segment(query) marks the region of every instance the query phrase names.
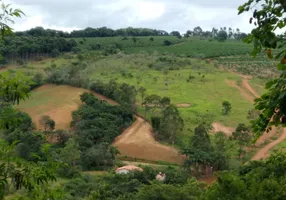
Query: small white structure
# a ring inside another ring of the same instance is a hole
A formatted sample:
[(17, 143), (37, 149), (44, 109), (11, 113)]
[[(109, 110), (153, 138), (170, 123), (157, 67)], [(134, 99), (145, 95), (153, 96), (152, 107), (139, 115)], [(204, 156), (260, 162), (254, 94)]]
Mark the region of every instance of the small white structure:
[(142, 168), (132, 165), (126, 165), (128, 166), (124, 166), (119, 168), (115, 170), (116, 174), (126, 174), (132, 171), (137, 171), (142, 172), (143, 170)]
[(156, 175), (156, 180), (161, 181), (159, 182), (164, 182), (166, 177), (166, 175), (164, 173), (160, 172), (158, 172), (160, 173)]

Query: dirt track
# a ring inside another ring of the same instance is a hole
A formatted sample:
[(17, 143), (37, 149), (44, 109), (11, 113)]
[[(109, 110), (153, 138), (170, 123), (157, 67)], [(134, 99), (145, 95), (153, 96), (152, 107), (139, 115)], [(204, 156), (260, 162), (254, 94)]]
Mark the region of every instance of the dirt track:
[(258, 151), (254, 157), (253, 156), (252, 160), (259, 160), (267, 158), (269, 156), (269, 152), (270, 150), (281, 142), (285, 140), (286, 138), (286, 128), (284, 128), (283, 131), (282, 135), (276, 140), (270, 143)]
[[(251, 95), (246, 91), (238, 85), (237, 85), (235, 81), (227, 80), (224, 81), (230, 86), (235, 88), (239, 90), (240, 94), (247, 100), (252, 103), (254, 102), (254, 97)], [(250, 87), (249, 84), (248, 86)], [(245, 81), (247, 81), (246, 79)]]
[(136, 116), (136, 120), (131, 127), (130, 127), (114, 141), (113, 145), (117, 147), (121, 153), (122, 156), (126, 156), (130, 157), (156, 161), (162, 161), (179, 164), (182, 164), (183, 160), (183, 156), (179, 154), (177, 150), (169, 146), (163, 145), (155, 141), (154, 137), (152, 135), (152, 128), (150, 124), (146, 122), (140, 117)]

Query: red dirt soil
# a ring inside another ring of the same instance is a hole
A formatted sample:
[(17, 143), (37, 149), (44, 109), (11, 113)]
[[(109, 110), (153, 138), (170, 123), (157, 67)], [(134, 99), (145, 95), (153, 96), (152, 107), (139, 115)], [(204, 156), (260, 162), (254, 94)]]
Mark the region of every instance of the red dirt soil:
[(232, 134), (235, 130), (235, 128), (229, 127), (227, 127), (217, 122), (216, 122), (212, 124), (213, 129), (212, 131), (213, 133), (220, 132), (224, 132), (225, 134), (225, 135), (229, 136), (233, 135)]
[(276, 140), (270, 143), (258, 151), (254, 157), (253, 156), (252, 160), (258, 160), (265, 159), (269, 157), (269, 152), (270, 150), (281, 142), (285, 140), (286, 138), (286, 128), (284, 128), (283, 131), (282, 135)]
[(184, 157), (174, 148), (156, 142), (152, 134), (152, 128), (150, 124), (140, 117), (136, 116), (136, 120), (131, 127), (124, 131), (124, 133), (117, 137), (113, 144), (115, 146), (118, 148), (122, 156), (126, 156), (130, 157), (143, 159), (155, 161), (163, 161), (171, 163), (182, 164)]

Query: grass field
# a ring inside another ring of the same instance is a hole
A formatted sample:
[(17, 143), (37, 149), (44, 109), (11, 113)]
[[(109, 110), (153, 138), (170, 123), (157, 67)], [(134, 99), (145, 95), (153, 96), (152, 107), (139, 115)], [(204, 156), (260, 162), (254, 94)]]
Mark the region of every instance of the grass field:
[[(248, 123), (246, 117), (248, 109), (252, 109), (252, 103), (242, 97), (239, 91), (226, 84), (225, 80), (231, 80), (239, 83), (242, 79), (240, 76), (217, 69), (212, 65), (208, 64), (204, 61), (190, 59), (184, 62), (192, 64), (182, 65), (181, 69), (177, 70), (171, 70), (167, 71), (163, 68), (168, 68), (168, 63), (156, 63), (157, 57), (143, 54), (131, 55), (114, 56), (95, 62), (91, 62), (85, 70), (85, 74), (95, 80), (108, 81), (112, 79), (122, 83), (127, 83), (138, 88), (142, 86), (146, 88), (148, 94), (155, 94), (170, 97), (173, 104), (189, 103), (191, 107), (179, 109), (185, 121), (186, 127), (186, 135), (193, 130), (194, 126), (200, 121), (216, 122), (215, 121), (221, 122), (225, 125), (234, 127), (240, 122)], [(232, 105), (232, 113), (227, 116), (221, 115), (221, 105), (224, 100), (230, 101)], [(156, 67), (156, 65), (163, 66), (162, 69), (149, 69), (150, 63)], [(190, 76), (194, 77), (191, 81), (187, 81)], [(140, 101), (139, 95), (137, 100)]]
[[(177, 55), (181, 56), (196, 57), (200, 58), (205, 57), (230, 56), (237, 55), (246, 54), (251, 52), (252, 46), (241, 42), (242, 41), (228, 40), (224, 42), (219, 42), (215, 40), (211, 39), (203, 39), (195, 37), (178, 39), (177, 37), (171, 36), (159, 36), (155, 37), (153, 42), (148, 39), (151, 37), (136, 37), (138, 42), (134, 43), (132, 37), (128, 37), (128, 40), (122, 40), (122, 37), (93, 38), (85, 38), (85, 42), (81, 44), (79, 43), (79, 47), (82, 49), (88, 49), (91, 45), (98, 44), (103, 48), (109, 45), (115, 45), (125, 52), (129, 54), (133, 53), (146, 52), (150, 54), (156, 52), (160, 54), (165, 54), (165, 53)], [(168, 40), (174, 44), (166, 47), (164, 44), (164, 40)], [(83, 39), (76, 39), (78, 42), (83, 41)]]
[[(112, 79), (122, 83), (125, 82), (138, 88), (142, 86), (147, 89), (147, 94), (155, 94), (170, 97), (173, 104), (180, 104), (184, 103), (192, 105), (189, 107), (179, 109), (185, 121), (186, 127), (182, 140), (189, 136), (198, 122), (203, 121), (211, 123), (214, 122), (219, 122), (226, 126), (234, 127), (241, 122), (248, 124), (247, 115), (247, 111), (252, 108), (252, 103), (243, 97), (238, 90), (226, 84), (226, 80), (233, 81), (237, 83), (243, 81), (240, 76), (215, 68), (213, 64), (208, 64), (206, 61), (186, 58), (177, 58), (170, 56), (167, 58), (153, 55), (141, 54), (128, 55), (122, 54), (110, 56), (100, 60), (96, 60), (91, 59), (85, 61), (88, 67), (83, 72), (86, 77), (107, 82)], [(49, 114), (53, 118), (62, 118), (61, 114), (65, 109), (69, 110), (65, 116), (69, 115), (72, 109), (75, 109), (79, 102), (79, 91), (66, 88), (58, 91), (52, 89), (44, 91), (36, 91), (31, 99), (22, 103), (19, 107), (30, 114), (36, 115), (35, 120), (38, 121), (40, 117), (45, 114)], [(224, 100), (230, 101), (232, 105), (232, 112), (226, 116), (221, 113), (222, 106), (221, 105)], [(33, 70), (41, 70), (50, 65), (50, 60), (39, 63), (32, 63)], [(55, 61), (58, 67), (72, 61), (70, 60), (62, 58)], [(57, 128), (66, 128), (70, 125), (66, 121), (58, 123)], [(178, 70), (166, 70), (178, 65)], [(139, 112), (143, 113), (143, 109), (139, 108)], [(188, 81), (190, 76), (194, 77)], [(140, 102), (139, 95), (137, 101)]]

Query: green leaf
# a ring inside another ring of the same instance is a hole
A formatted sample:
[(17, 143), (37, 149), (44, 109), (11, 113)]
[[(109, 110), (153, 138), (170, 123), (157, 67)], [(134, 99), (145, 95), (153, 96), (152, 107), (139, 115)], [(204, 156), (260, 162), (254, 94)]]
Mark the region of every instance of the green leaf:
[(277, 66), (277, 69), (280, 70), (286, 70), (286, 64), (279, 63)]
[(275, 82), (272, 80), (268, 82), (267, 82), (265, 86), (265, 89), (268, 89), (272, 87)]

